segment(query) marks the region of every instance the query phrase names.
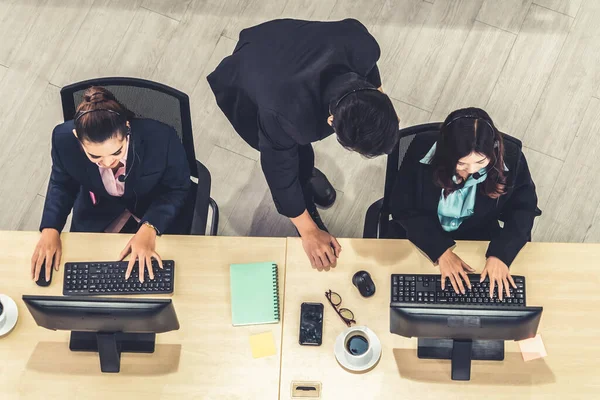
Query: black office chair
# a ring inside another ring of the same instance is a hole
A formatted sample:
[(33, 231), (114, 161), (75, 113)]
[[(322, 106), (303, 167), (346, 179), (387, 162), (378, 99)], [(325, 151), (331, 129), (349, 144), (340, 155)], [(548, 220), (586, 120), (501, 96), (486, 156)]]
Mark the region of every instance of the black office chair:
[[(440, 122), (422, 124), (405, 128), (401, 130), (401, 138), (397, 147), (392, 153), (388, 155), (387, 161), (384, 191), (384, 197), (376, 201), (368, 208), (365, 219), (363, 234), (363, 238), (392, 238), (396, 236), (393, 231), (403, 228), (396, 226), (392, 226), (391, 222), (390, 199), (397, 175), (405, 155), (409, 147), (416, 135), (434, 132), (439, 132), (442, 123)], [(521, 152), (521, 143), (519, 140), (504, 134), (505, 152)], [(540, 216), (543, 212), (538, 208), (536, 208), (536, 216)]]
[(117, 99), (137, 116), (143, 118), (150, 118), (165, 123), (175, 129), (183, 144), (190, 169), (195, 196), (191, 196), (186, 207), (193, 207), (193, 217), (190, 222), (189, 233), (196, 235), (206, 235), (209, 207), (212, 212), (209, 235), (217, 235), (219, 214), (217, 204), (210, 196), (211, 176), (208, 170), (203, 164), (196, 160), (193, 138), (189, 97), (183, 92), (162, 84), (142, 79), (119, 77), (107, 77), (82, 81), (63, 87), (60, 92), (64, 119), (65, 121), (73, 119), (76, 111), (76, 107), (82, 100), (84, 91), (91, 86), (100, 86), (104, 87), (113, 93)]

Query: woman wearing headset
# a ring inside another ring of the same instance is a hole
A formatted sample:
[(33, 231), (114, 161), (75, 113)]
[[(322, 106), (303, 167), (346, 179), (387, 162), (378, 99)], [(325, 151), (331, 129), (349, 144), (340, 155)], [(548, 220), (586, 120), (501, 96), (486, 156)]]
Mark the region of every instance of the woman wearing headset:
[(50, 268), (58, 269), (61, 257), (61, 244), (60, 235), (69, 214), (73, 208), (71, 232), (118, 232), (135, 234), (120, 254), (121, 260), (131, 253), (126, 278), (130, 275), (135, 261), (139, 259), (139, 281), (144, 281), (144, 265), (148, 268), (149, 277), (153, 279), (151, 258), (155, 258), (162, 268), (162, 262), (155, 249), (156, 236), (165, 233), (180, 233), (186, 217), (182, 211), (188, 198), (190, 185), (190, 174), (185, 152), (181, 142), (173, 128), (155, 120), (138, 118), (118, 101), (111, 92), (101, 87), (90, 87), (85, 93), (73, 120), (57, 125), (52, 134), (52, 169), (40, 227), (41, 236), (31, 259), (32, 278), (37, 281), (42, 266), (45, 262), (46, 277), (50, 277)]
[[(391, 201), (391, 208), (397, 237), (406, 237), (427, 255), (431, 260), (439, 265), (444, 289), (447, 277), (456, 292), (465, 293), (465, 285), (470, 288), (467, 272), (475, 271), (453, 252), (454, 240), (490, 240), (486, 255), (487, 261), (480, 280), (490, 277), (490, 298), (497, 286), (500, 302), (504, 293), (510, 297), (509, 285), (516, 287), (509, 271), (509, 266), (526, 242), (530, 240), (534, 218), (538, 215), (536, 191), (519, 141), (498, 131), (487, 113), (478, 108), (468, 108), (452, 112), (443, 123), (439, 132), (417, 134), (410, 146), (399, 170)], [(500, 227), (499, 220), (504, 221), (504, 226)]]

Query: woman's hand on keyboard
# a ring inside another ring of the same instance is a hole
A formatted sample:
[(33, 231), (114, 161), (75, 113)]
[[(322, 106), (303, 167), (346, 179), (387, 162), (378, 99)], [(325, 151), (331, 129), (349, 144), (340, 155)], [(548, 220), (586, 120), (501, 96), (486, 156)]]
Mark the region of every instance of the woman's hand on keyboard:
[(471, 290), (470, 280), (466, 272), (474, 272), (474, 270), (459, 257), (453, 253), (452, 249), (447, 249), (438, 260), (441, 276), (441, 284), (442, 290), (445, 290), (446, 278), (449, 278), (450, 282), (456, 293), (460, 293), (465, 294), (465, 290), (463, 280)]
[(47, 280), (50, 278), (50, 269), (54, 267), (56, 271), (58, 271), (61, 259), (61, 245), (60, 234), (56, 229), (48, 228), (44, 228), (42, 232), (40, 239), (35, 249), (31, 259), (31, 269), (32, 279), (36, 282), (39, 278), (40, 272), (42, 265), (45, 262)]
[(151, 259), (156, 258), (161, 269), (163, 268), (161, 258), (155, 250), (156, 238), (157, 235), (155, 229), (145, 224), (143, 224), (121, 253), (118, 260), (122, 261), (130, 252), (131, 255), (126, 272), (125, 279), (129, 279), (131, 273), (136, 260), (140, 262), (138, 263), (139, 275), (139, 280), (142, 284), (144, 280), (145, 269), (147, 266), (150, 279), (154, 280), (154, 276)]
[(486, 277), (489, 277), (490, 285), (490, 290), (489, 294), (492, 299), (495, 287), (496, 285), (498, 288), (498, 298), (502, 301), (503, 297), (503, 293), (505, 293), (507, 297), (510, 297), (510, 289), (509, 282), (516, 290), (516, 285), (511, 275), (508, 267), (506, 264), (496, 257), (489, 257), (487, 259), (485, 267), (481, 274), (480, 282), (484, 281)]

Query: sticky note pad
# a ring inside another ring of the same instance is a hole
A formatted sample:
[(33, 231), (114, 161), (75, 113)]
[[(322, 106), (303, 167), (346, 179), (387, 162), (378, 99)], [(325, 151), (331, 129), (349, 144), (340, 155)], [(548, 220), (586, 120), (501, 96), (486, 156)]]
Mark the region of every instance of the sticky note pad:
[(250, 344), (253, 358), (258, 358), (270, 356), (275, 355), (276, 351), (275, 344), (272, 332), (267, 332), (259, 334), (250, 335)]
[(529, 361), (547, 356), (546, 350), (540, 334), (537, 334), (534, 338), (518, 341), (519, 346), (523, 357), (524, 361)]

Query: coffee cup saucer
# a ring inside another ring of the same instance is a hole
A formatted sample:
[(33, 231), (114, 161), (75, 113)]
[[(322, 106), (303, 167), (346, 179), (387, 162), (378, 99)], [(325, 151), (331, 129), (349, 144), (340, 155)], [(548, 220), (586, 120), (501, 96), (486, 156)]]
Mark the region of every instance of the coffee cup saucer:
[(4, 308), (5, 319), (0, 325), (0, 337), (1, 337), (9, 333), (15, 326), (17, 322), (18, 318), (18, 309), (16, 303), (9, 296), (0, 294), (0, 300)]
[[(348, 328), (337, 337), (334, 348), (334, 352), (336, 359), (341, 366), (350, 371), (355, 372), (361, 372), (366, 371), (375, 366), (381, 357), (382, 347), (379, 339), (372, 330), (365, 326)], [(362, 332), (367, 336), (369, 343), (369, 350), (364, 354), (360, 356), (352, 356), (345, 348), (345, 340), (350, 332), (355, 332), (357, 331)]]

